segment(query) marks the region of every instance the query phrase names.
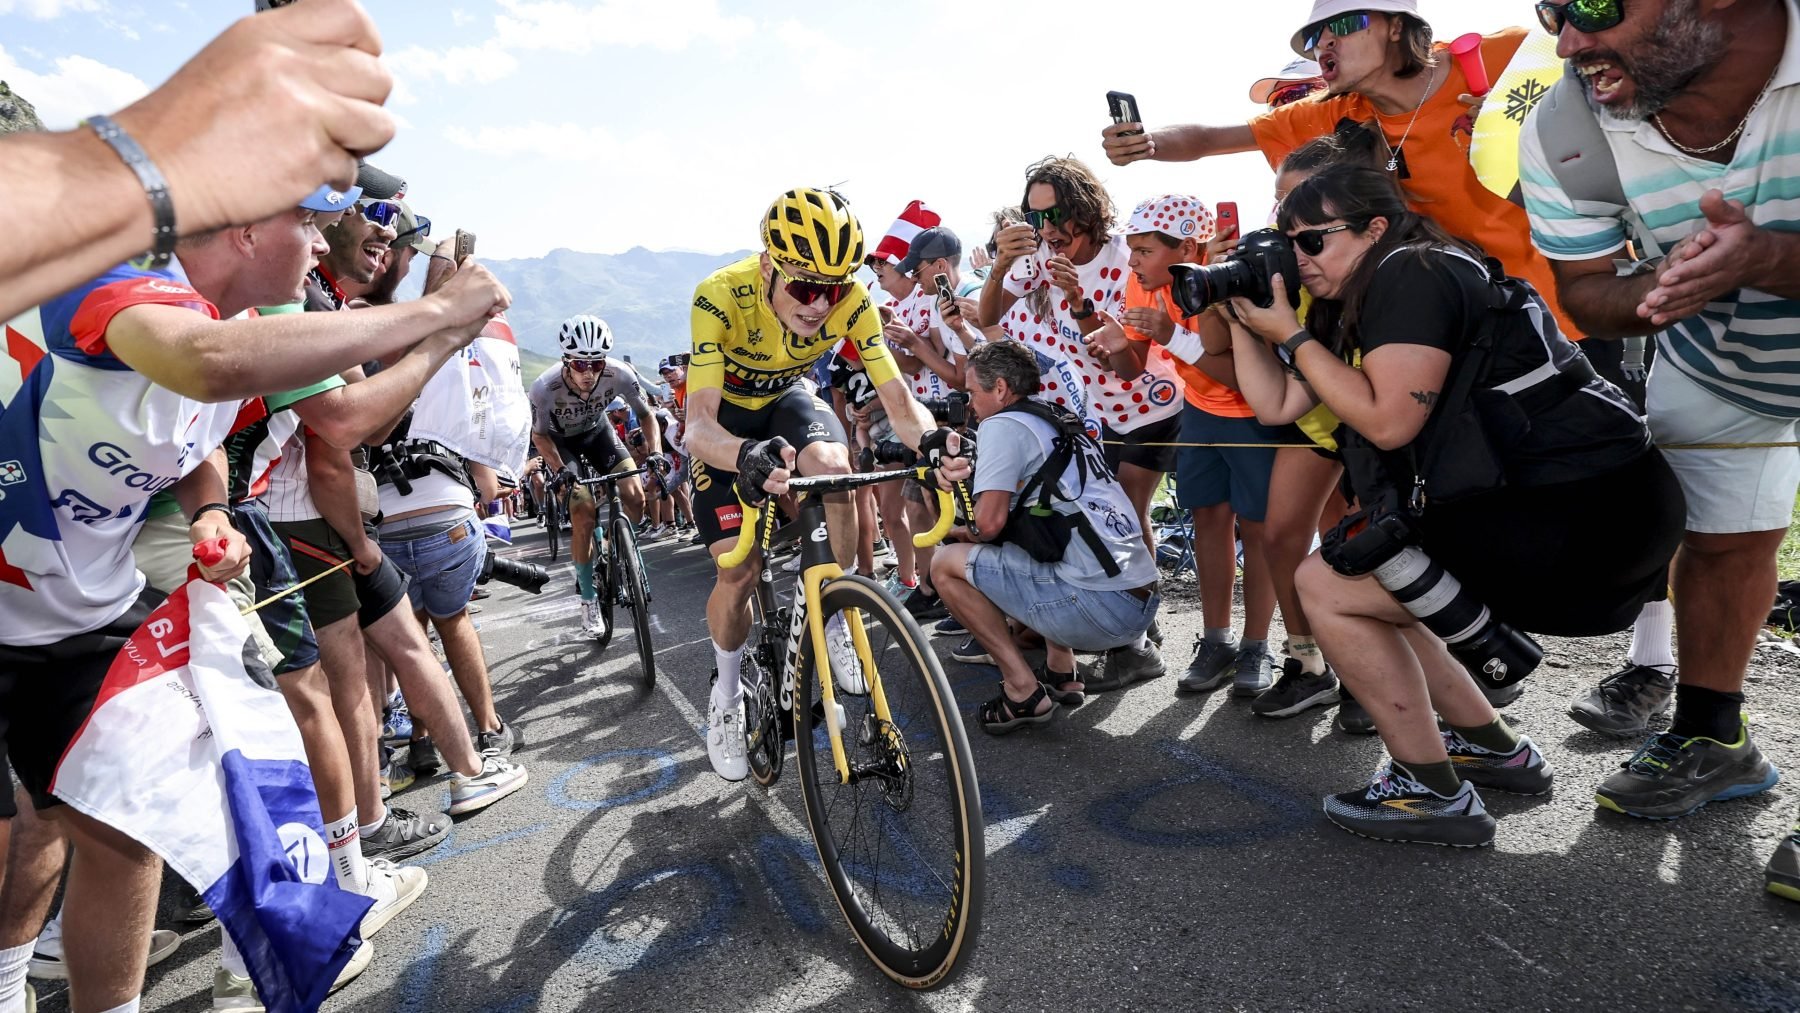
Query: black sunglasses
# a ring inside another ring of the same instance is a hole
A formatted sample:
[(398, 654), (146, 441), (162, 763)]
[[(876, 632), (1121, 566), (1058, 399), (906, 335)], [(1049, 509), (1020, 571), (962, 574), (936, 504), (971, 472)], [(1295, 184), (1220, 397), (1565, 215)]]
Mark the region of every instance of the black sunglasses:
[(1579, 32), (1594, 33), (1614, 28), (1623, 21), (1624, 13), (1620, 0), (1572, 0), (1561, 4), (1543, 0), (1536, 4), (1538, 19), (1545, 30), (1553, 36), (1559, 36), (1565, 24), (1572, 24)]
[(1035, 230), (1041, 231), (1046, 225), (1053, 226), (1061, 226), (1072, 219), (1072, 212), (1060, 205), (1055, 205), (1042, 210), (1022, 209), (1026, 222)]
[(1349, 224), (1341, 224), (1330, 227), (1299, 231), (1289, 237), (1295, 247), (1307, 255), (1316, 257), (1323, 252), (1326, 235), (1354, 228)]
[(1302, 32), (1302, 49), (1309, 54), (1316, 50), (1325, 30), (1329, 30), (1338, 39), (1367, 29), (1372, 21), (1368, 11), (1351, 11), (1327, 20), (1307, 26)]

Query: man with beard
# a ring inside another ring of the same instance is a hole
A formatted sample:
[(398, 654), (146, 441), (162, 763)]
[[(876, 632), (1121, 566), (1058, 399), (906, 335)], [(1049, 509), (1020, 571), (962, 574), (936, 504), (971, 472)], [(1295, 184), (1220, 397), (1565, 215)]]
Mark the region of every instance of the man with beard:
[[(1650, 269), (1622, 275), (1613, 258), (1629, 238), (1623, 221), (1583, 210), (1561, 189), (1533, 120), (1522, 133), (1520, 171), (1535, 244), (1554, 262), (1562, 305), (1587, 333), (1608, 337), (1654, 334), (1659, 348), (1645, 403), (1658, 444), (1753, 444), (1750, 448), (1685, 450), (1668, 455), (1687, 499), (1687, 529), (1673, 574), (1680, 671), (1672, 727), (1651, 739), (1596, 791), (1600, 806), (1646, 818), (1677, 818), (1711, 801), (1756, 794), (1774, 785), (1779, 774), (1751, 741), (1742, 711), (1744, 673), (1775, 589), (1776, 559), (1800, 484), (1800, 456), (1790, 445), (1800, 434), (1800, 369), (1789, 352), (1800, 332), (1800, 241), (1789, 205), (1800, 171), (1790, 153), (1800, 136), (1800, 6), (1793, 0), (1639, 0), (1550, 2), (1538, 4), (1540, 19), (1577, 75), (1611, 153), (1625, 197), (1667, 256)], [(1781, 843), (1765, 872), (1769, 891), (1800, 901), (1800, 832)]]

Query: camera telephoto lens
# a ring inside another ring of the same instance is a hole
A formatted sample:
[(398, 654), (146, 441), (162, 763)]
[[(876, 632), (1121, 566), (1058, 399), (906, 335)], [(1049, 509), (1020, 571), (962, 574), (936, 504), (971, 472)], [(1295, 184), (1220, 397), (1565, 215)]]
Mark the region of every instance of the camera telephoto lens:
[(483, 584), (495, 579), (538, 595), (550, 578), (549, 572), (543, 567), (533, 564), (502, 558), (490, 550), (485, 559), (477, 582)]

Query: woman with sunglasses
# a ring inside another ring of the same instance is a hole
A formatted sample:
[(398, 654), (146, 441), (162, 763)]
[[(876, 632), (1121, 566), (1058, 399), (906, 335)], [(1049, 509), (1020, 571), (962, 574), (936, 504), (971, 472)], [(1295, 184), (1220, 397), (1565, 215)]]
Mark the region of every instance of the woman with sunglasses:
[[(1278, 223), (1297, 251), (1298, 278), (1315, 300), (1302, 327), (1278, 275), (1270, 307), (1234, 298), (1233, 352), (1242, 389), (1258, 403), (1279, 402), (1293, 419), (1322, 403), (1343, 421), (1338, 433), (1358, 505), (1404, 512), (1418, 533), (1415, 544), (1497, 618), (1520, 630), (1572, 637), (1622, 631), (1664, 583), (1683, 522), (1683, 501), (1673, 476), (1625, 395), (1594, 373), (1533, 294), (1502, 309), (1479, 250), (1409, 209), (1391, 178), (1379, 171), (1337, 164), (1301, 183), (1284, 201)], [(1326, 798), (1326, 815), (1344, 829), (1376, 839), (1470, 846), (1491, 844), (1495, 826), (1475, 788), (1536, 795), (1550, 789), (1552, 769), (1530, 741), (1508, 728), (1462, 665), (1375, 578), (1343, 576), (1314, 553), (1297, 572), (1300, 596), (1322, 647), (1372, 716), (1391, 756), (1367, 788)], [(1499, 475), (1480, 474), (1460, 496), (1434, 503), (1433, 490), (1449, 490), (1441, 461), (1460, 465), (1486, 452), (1498, 460)], [(1475, 370), (1466, 397), (1450, 382), (1462, 366)], [(1469, 431), (1456, 401), (1479, 407), (1480, 425)], [(1469, 351), (1479, 337), (1491, 342), (1484, 360)]]

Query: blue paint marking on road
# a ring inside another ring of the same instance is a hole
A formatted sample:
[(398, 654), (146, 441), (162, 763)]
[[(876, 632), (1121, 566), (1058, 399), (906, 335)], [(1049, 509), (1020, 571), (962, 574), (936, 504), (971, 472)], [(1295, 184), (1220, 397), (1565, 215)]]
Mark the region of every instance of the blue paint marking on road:
[(430, 866), (498, 845), (532, 836), (549, 828), (551, 824), (544, 822), (517, 829), (496, 834), (484, 839), (463, 844), (458, 841), (460, 827), (453, 827), (442, 843), (428, 853), (409, 862), (420, 866)]
[[(610, 975), (660, 967), (690, 956), (724, 937), (728, 916), (741, 905), (741, 889), (732, 875), (710, 863), (669, 868), (617, 883), (585, 900), (557, 923), (553, 932), (566, 949), (575, 949), (575, 958)], [(614, 921), (616, 913), (639, 893), (680, 878), (693, 878), (710, 904), (693, 916), (677, 915), (678, 907), (647, 897), (641, 901), (645, 912), (630, 921)]]
[[(451, 1006), (448, 997), (439, 996), (440, 969), (448, 946), (449, 926), (439, 922), (428, 928), (423, 948), (407, 967), (398, 984), (399, 1005), (394, 1008), (397, 1013), (433, 1013)], [(539, 995), (532, 993), (513, 997), (501, 1005), (489, 1007), (489, 1013), (518, 1013), (538, 1003)]]
[[(561, 808), (578, 811), (591, 811), (631, 804), (649, 799), (673, 787), (677, 782), (676, 762), (670, 754), (660, 749), (636, 748), (610, 751), (580, 761), (561, 774), (551, 783), (546, 792), (547, 801)], [(653, 784), (639, 790), (598, 800), (573, 798), (568, 791), (569, 783), (581, 773), (605, 763), (631, 759), (646, 759), (656, 768), (657, 778)]]
[(1091, 872), (1087, 867), (1069, 864), (1062, 864), (1051, 867), (1048, 874), (1052, 881), (1065, 888), (1080, 893), (1097, 893), (1097, 885)]
[[(780, 834), (765, 834), (758, 842), (756, 856), (763, 878), (792, 922), (803, 931), (813, 935), (822, 931), (826, 923), (818, 907), (811, 899), (809, 885), (816, 882), (811, 873), (819, 867), (816, 849), (810, 841), (800, 841)], [(790, 862), (795, 858), (806, 865), (809, 874), (804, 878), (793, 873)]]
[[(1089, 806), (1088, 816), (1096, 825), (1127, 842), (1168, 848), (1181, 847), (1217, 848), (1235, 846), (1291, 832), (1312, 824), (1313, 802), (1301, 800), (1285, 790), (1177, 744), (1165, 743), (1160, 748), (1193, 771), (1186, 775), (1152, 782), (1139, 788), (1118, 792)], [(1137, 814), (1155, 797), (1181, 787), (1209, 782), (1221, 784), (1266, 808), (1270, 814), (1263, 822), (1248, 826), (1152, 830), (1135, 825)]]
[(1770, 975), (1739, 972), (1731, 974), (1722, 974), (1715, 979), (1720, 995), (1730, 1000), (1726, 1005), (1730, 1008), (1746, 1010), (1789, 1010), (1800, 1009), (1800, 983), (1784, 974)]

